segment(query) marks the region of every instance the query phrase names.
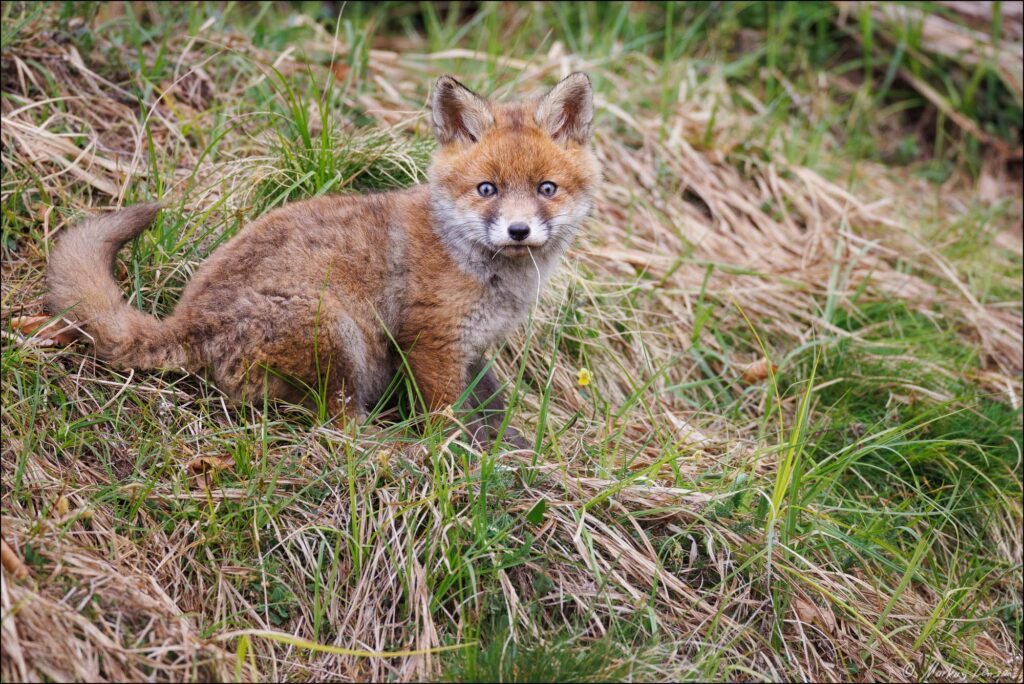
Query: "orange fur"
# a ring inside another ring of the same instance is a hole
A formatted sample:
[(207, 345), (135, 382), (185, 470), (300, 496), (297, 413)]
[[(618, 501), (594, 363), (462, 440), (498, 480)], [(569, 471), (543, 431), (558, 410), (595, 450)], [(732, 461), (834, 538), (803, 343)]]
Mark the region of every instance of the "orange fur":
[[(109, 273), (116, 251), (153, 222), (158, 206), (142, 205), (79, 224), (59, 241), (48, 264), (49, 308), (80, 324), (95, 339), (97, 355), (119, 365), (140, 368), (179, 367), (206, 373), (230, 396), (250, 402), (268, 394), (291, 401), (306, 400), (310, 388), (327, 387), (332, 411), (358, 416), (378, 401), (398, 367), (395, 339), (430, 409), (454, 403), (484, 361), (482, 354), (524, 319), (543, 278), (557, 262), (589, 207), (600, 171), (589, 146), (590, 88), (585, 76), (576, 73), (538, 101), (505, 105), (491, 104), (446, 76), (435, 87), (432, 116), (441, 146), (430, 169), (428, 185), (368, 196), (328, 196), (290, 204), (257, 220), (216, 251), (199, 269), (170, 316), (161, 321), (129, 307)], [(506, 215), (537, 222), (535, 232), (521, 246), (502, 232)], [(499, 410), (501, 400), (473, 397), (474, 408)], [(558, 192), (548, 197), (538, 193), (541, 182), (557, 183)], [(495, 197), (481, 197), (479, 184), (494, 184)], [(480, 384), (495, 389), (493, 377)]]

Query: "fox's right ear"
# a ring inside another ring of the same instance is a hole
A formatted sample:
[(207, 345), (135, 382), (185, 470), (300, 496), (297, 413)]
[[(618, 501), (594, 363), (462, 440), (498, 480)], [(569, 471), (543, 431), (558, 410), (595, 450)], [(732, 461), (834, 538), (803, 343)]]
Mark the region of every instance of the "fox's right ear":
[(435, 85), (431, 96), (432, 122), (437, 139), (443, 146), (458, 141), (473, 143), (477, 142), (494, 121), (488, 102), (450, 76), (445, 75), (439, 78)]

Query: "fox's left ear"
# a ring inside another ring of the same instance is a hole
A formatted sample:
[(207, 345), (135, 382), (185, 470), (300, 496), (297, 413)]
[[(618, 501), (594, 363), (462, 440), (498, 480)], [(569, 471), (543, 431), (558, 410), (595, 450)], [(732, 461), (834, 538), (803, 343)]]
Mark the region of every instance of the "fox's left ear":
[(586, 144), (590, 139), (594, 109), (591, 83), (589, 78), (584, 72), (574, 72), (555, 85), (539, 102), (535, 114), (535, 121), (556, 141), (570, 140), (579, 144)]

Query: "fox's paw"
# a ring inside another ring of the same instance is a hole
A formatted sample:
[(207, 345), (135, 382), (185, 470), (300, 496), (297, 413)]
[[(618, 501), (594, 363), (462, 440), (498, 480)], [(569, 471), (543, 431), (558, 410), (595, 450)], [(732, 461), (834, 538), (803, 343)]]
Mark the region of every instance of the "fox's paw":
[(532, 450), (533, 448), (532, 444), (517, 430), (511, 427), (507, 427), (503, 436), (503, 443), (512, 447), (516, 450)]
[[(488, 425), (480, 425), (470, 429), (470, 437), (475, 448), (486, 451), (496, 446), (499, 429)], [(522, 435), (519, 431), (507, 425), (501, 437), (501, 451), (520, 450), (531, 450), (532, 446)]]

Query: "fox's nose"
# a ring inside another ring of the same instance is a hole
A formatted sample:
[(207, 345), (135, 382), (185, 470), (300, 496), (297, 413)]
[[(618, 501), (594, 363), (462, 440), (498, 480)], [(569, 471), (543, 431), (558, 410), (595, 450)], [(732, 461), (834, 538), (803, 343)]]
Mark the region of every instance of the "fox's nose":
[(528, 225), (520, 222), (509, 225), (508, 230), (508, 234), (513, 240), (520, 241), (524, 240), (530, 235), (530, 229)]

